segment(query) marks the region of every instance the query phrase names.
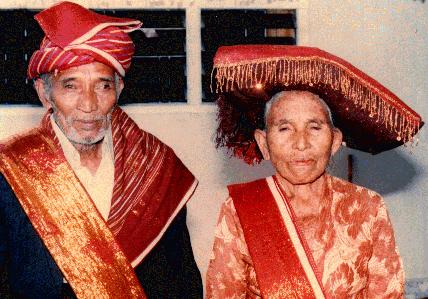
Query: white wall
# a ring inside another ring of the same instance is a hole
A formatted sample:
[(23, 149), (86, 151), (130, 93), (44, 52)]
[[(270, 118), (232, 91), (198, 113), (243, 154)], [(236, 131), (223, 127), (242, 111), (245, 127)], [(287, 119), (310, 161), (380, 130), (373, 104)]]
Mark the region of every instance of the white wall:
[[(389, 88), (425, 118), (428, 114), (428, 77), (426, 73), (428, 69), (428, 4), (415, 0), (366, 0), (360, 1), (342, 0), (294, 1), (299, 8), (299, 43), (316, 46), (342, 57), (368, 73)], [(251, 168), (236, 159), (230, 159), (221, 151), (216, 151), (212, 141), (215, 129), (215, 108), (209, 105), (202, 105), (193, 99), (191, 107), (173, 106), (154, 107), (132, 106), (125, 108), (140, 125), (173, 147), (177, 153), (199, 179), (200, 185), (189, 205), (188, 221), (196, 258), (201, 271), (205, 273), (210, 251), (214, 226), (220, 204), (225, 197), (224, 184), (265, 176), (270, 173), (270, 167), (266, 165)], [(355, 181), (371, 188), (384, 195), (394, 227), (399, 248), (404, 262), (407, 278), (428, 277), (428, 217), (427, 184), (428, 156), (424, 154), (428, 147), (427, 133), (425, 127), (419, 135), (421, 141), (417, 147), (410, 149), (403, 148), (374, 156), (344, 149), (336, 163), (336, 172), (343, 173), (345, 154), (350, 152), (355, 155)], [(37, 124), (41, 113), (39, 109), (6, 108), (0, 106), (0, 139)], [(256, 5), (250, 1), (224, 0), (220, 1), (204, 1), (212, 6)], [(2, 5), (9, 7), (16, 3), (23, 6), (31, 1), (3, 0)], [(293, 1), (281, 0), (265, 2), (286, 6), (293, 5)], [(136, 1), (143, 7), (147, 1)]]
[[(404, 0), (400, 1), (372, 0), (355, 1), (345, 0), (311, 1), (308, 8), (308, 44), (322, 48), (350, 61), (389, 88), (426, 119), (428, 114), (428, 77), (426, 73), (428, 69), (428, 2)], [(416, 148), (395, 150), (375, 156), (359, 153), (356, 158), (356, 182), (370, 187), (383, 194), (390, 212), (401, 254), (403, 258), (407, 278), (420, 277), (428, 277), (428, 237), (427, 233), (428, 223), (428, 191), (427, 184), (428, 178), (427, 131), (424, 127), (419, 135), (420, 143)]]

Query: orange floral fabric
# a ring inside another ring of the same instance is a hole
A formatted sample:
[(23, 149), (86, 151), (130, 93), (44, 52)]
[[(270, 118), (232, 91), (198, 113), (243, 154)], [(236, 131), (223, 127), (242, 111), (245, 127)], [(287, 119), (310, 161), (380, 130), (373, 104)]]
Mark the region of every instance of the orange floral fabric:
[[(403, 298), (404, 276), (402, 262), (395, 244), (393, 229), (383, 200), (377, 193), (334, 177), (328, 176), (326, 193), (321, 203), (321, 211), (319, 216), (313, 217), (297, 218), (297, 225), (309, 247), (316, 264), (316, 270), (322, 275), (322, 282), (327, 298)], [(231, 198), (228, 198), (222, 206), (217, 225), (213, 250), (207, 273), (206, 290), (207, 298), (261, 298), (252, 261), (245, 241), (243, 232)]]

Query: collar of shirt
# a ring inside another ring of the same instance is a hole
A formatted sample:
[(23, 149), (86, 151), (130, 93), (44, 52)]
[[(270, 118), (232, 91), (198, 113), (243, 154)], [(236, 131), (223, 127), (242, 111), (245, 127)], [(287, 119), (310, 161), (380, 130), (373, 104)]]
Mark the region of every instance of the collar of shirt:
[(114, 156), (111, 127), (109, 128), (101, 144), (102, 156), (98, 171), (93, 176), (87, 168), (81, 165), (79, 153), (65, 135), (56, 123), (52, 115), (50, 116), (51, 123), (54, 131), (58, 139), (64, 153), (66, 159), (82, 184), (89, 194), (95, 205), (104, 219), (107, 220), (111, 206), (111, 201), (114, 182)]

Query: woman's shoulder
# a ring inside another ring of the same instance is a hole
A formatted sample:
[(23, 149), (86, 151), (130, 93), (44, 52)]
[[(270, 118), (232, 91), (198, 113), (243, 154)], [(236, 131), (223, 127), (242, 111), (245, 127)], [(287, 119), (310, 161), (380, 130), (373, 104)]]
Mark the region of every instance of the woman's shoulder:
[(380, 194), (375, 191), (359, 185), (347, 181), (337, 177), (331, 176), (331, 185), (334, 197), (345, 200), (349, 201), (350, 200), (355, 201), (360, 203), (364, 203), (370, 206), (376, 206), (383, 205), (383, 200)]

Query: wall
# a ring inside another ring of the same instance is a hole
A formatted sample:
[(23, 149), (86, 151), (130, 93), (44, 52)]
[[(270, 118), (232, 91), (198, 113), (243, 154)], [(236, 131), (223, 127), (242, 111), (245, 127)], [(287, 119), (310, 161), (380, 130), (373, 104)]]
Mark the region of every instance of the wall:
[[(388, 1), (384, 0), (368, 1), (333, 1), (311, 1), (308, 7), (308, 44), (317, 46), (340, 56), (368, 73), (395, 93), (426, 119), (428, 114), (428, 77), (426, 73), (428, 66), (428, 4), (420, 1)], [(428, 205), (428, 191), (426, 182), (428, 178), (427, 131), (424, 127), (419, 135), (420, 141), (416, 148), (402, 148), (374, 156), (360, 153), (356, 154), (356, 182), (369, 187), (384, 195), (396, 233), (396, 237), (401, 254), (403, 258), (407, 277), (428, 277), (428, 240), (427, 235), (428, 217), (426, 212)]]
[[(308, 1), (294, 1), (299, 8), (299, 43), (319, 47), (346, 59), (369, 74), (389, 88), (425, 118), (428, 114), (428, 77), (425, 72), (428, 68), (428, 3), (411, 0), (388, 1), (384, 0), (368, 1), (330, 0)], [(188, 221), (196, 258), (202, 272), (206, 270), (216, 218), (221, 201), (225, 199), (224, 185), (267, 175), (272, 170), (265, 164), (251, 169), (239, 160), (230, 159), (221, 151), (216, 151), (212, 142), (215, 131), (215, 110), (213, 106), (198, 104), (198, 100), (193, 98), (192, 104), (185, 107), (179, 105), (158, 107), (150, 106), (130, 106), (125, 108), (141, 126), (152, 132), (174, 148), (176, 152), (200, 180), (200, 185), (189, 205)], [(399, 249), (403, 258), (407, 278), (428, 277), (428, 237), (426, 231), (428, 227), (427, 211), (428, 205), (426, 196), (428, 175), (427, 136), (426, 129), (421, 129), (419, 146), (412, 148), (402, 148), (374, 156), (346, 149), (342, 150), (333, 170), (343, 175), (346, 153), (355, 154), (355, 181), (379, 192), (384, 196), (394, 226)], [(0, 140), (37, 123), (42, 111), (36, 108), (0, 107)], [(204, 1), (212, 6), (240, 6), (253, 5), (255, 1)], [(25, 6), (26, 1), (2, 0), (2, 7), (12, 7), (13, 3)], [(264, 1), (284, 6), (293, 5), (293, 1)], [(143, 6), (150, 2), (167, 2), (163, 1), (135, 1)], [(193, 93), (194, 97), (199, 96), (197, 88)], [(195, 1), (187, 1), (193, 6)], [(127, 5), (133, 2), (126, 1)]]

